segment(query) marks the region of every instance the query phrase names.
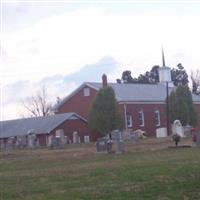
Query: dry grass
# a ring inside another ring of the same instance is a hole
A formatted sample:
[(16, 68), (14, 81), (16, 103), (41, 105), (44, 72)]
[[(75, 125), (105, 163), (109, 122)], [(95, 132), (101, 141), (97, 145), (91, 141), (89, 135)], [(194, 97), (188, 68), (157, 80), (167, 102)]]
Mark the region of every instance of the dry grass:
[[(171, 138), (166, 138), (160, 139), (151, 138), (142, 140), (136, 144), (129, 142), (125, 142), (125, 153), (121, 155), (115, 154), (96, 154), (95, 144), (91, 144), (71, 145), (61, 150), (38, 149), (36, 150), (22, 150), (14, 151), (7, 155), (1, 152), (0, 155), (0, 200), (27, 200), (31, 199), (36, 200), (54, 200), (72, 200), (84, 199), (82, 200), (105, 199), (113, 200), (120, 199), (153, 199), (200, 199), (200, 151), (198, 148), (178, 149), (169, 149), (168, 146), (173, 145)], [(189, 137), (188, 139), (181, 140), (181, 144), (194, 145)]]

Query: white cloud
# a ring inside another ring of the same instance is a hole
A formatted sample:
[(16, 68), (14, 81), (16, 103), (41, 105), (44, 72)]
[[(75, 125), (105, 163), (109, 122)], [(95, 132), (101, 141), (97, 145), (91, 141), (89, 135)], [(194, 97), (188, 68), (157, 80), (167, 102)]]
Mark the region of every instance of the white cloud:
[[(0, 58), (0, 84), (6, 88), (2, 93), (3, 99), (8, 99), (7, 94), (9, 90), (7, 85), (20, 80), (28, 80), (31, 82), (39, 83), (42, 78), (55, 75), (69, 75), (80, 70), (84, 66), (89, 63), (95, 63), (103, 57), (109, 55), (121, 63), (121, 67), (109, 74), (112, 81), (120, 77), (123, 70), (128, 69), (132, 71), (133, 77), (148, 70), (155, 64), (161, 64), (161, 46), (164, 45), (167, 65), (173, 67), (180, 62), (185, 66), (189, 74), (191, 69), (200, 68), (200, 58), (198, 54), (200, 43), (199, 37), (200, 31), (198, 24), (200, 20), (200, 15), (187, 15), (183, 13), (178, 15), (158, 12), (110, 12), (102, 7), (91, 7), (89, 8), (82, 8), (65, 12), (57, 13), (47, 17), (40, 18), (33, 24), (30, 18), (30, 23), (22, 29), (16, 29), (11, 32), (0, 32), (1, 42), (0, 46), (2, 54)], [(52, 95), (57, 96), (59, 89), (52, 88)], [(15, 4), (19, 7), (20, 3), (16, 0)], [(63, 89), (61, 84), (54, 84)], [(27, 90), (32, 91), (29, 85)], [(36, 15), (39, 9), (35, 9)], [(75, 86), (73, 80), (71, 85)], [(13, 100), (13, 105), (15, 104), (15, 100)]]
[(1, 73), (9, 75), (12, 77), (23, 79), (30, 78), (30, 79), (41, 78), (47, 75), (52, 75), (56, 73), (71, 73), (80, 69), (84, 64), (94, 62), (102, 57), (106, 55), (110, 55), (125, 64), (130, 64), (138, 70), (154, 63), (157, 59), (156, 65), (160, 63), (160, 51), (162, 43), (168, 56), (166, 62), (173, 65), (173, 55), (183, 50), (187, 57), (191, 58), (190, 63), (193, 63), (192, 59), (200, 60), (195, 54), (200, 44), (198, 38), (200, 34), (200, 30), (197, 26), (198, 21), (200, 20), (200, 16), (163, 16), (159, 14), (142, 14), (144, 15), (127, 14), (106, 13), (103, 9), (90, 8), (90, 9), (68, 12), (60, 15), (56, 15), (40, 21), (32, 27), (7, 35), (3, 35), (3, 47), (8, 54), (8, 58), (4, 63), (1, 69)]

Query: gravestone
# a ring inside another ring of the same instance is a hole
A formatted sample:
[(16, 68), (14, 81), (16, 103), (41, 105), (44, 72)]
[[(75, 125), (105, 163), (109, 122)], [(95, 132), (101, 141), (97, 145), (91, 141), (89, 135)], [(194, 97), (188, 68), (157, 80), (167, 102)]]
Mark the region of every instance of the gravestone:
[(25, 136), (17, 136), (16, 141), (16, 148), (18, 148), (22, 149), (27, 147), (27, 137)]
[(130, 134), (130, 139), (133, 143), (137, 143), (139, 140), (139, 138), (138, 134), (133, 131), (131, 131)]
[(75, 131), (74, 133), (73, 131), (73, 143), (76, 144), (80, 143), (80, 138), (78, 134), (79, 133)]
[(29, 134), (27, 137), (27, 147), (31, 149), (32, 149), (36, 148), (37, 144), (37, 138), (35, 134)]
[(0, 140), (0, 150), (4, 150), (5, 148), (5, 144), (3, 140)]
[(106, 137), (101, 137), (103, 138), (98, 138), (96, 144), (96, 149), (98, 153), (107, 153), (111, 151), (110, 148), (110, 143), (109, 145), (110, 142), (108, 138)]
[(53, 149), (59, 149), (64, 148), (64, 143), (63, 145), (62, 140), (60, 136), (52, 136), (51, 145), (50, 147)]
[(111, 132), (111, 135), (112, 141), (115, 145), (116, 143), (116, 153), (122, 153), (124, 150), (124, 146), (123, 141), (122, 132), (118, 130), (115, 130)]
[(196, 146), (200, 147), (200, 132), (196, 132)]
[(184, 133), (184, 135), (188, 137), (192, 135), (192, 126), (188, 125), (187, 125), (183, 127)]
[(14, 146), (15, 138), (13, 137), (11, 137), (7, 139), (5, 147), (6, 153), (8, 154), (13, 150)]
[(90, 137), (88, 136), (84, 136), (84, 143), (90, 143)]
[(181, 120), (175, 120), (172, 127), (172, 134), (175, 135), (177, 134), (178, 135), (181, 137), (185, 137), (184, 132), (183, 126), (182, 125), (180, 121)]
[(156, 137), (159, 138), (167, 137), (167, 128), (165, 127), (159, 127), (161, 128), (157, 128), (156, 131)]

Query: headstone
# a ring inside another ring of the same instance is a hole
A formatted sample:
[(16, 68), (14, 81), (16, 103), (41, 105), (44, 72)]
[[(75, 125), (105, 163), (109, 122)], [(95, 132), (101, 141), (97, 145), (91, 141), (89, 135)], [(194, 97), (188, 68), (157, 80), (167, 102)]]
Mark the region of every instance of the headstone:
[(25, 136), (17, 136), (16, 141), (16, 147), (22, 149), (27, 147), (27, 137)]
[(146, 135), (146, 132), (140, 129), (138, 129), (133, 132), (136, 134), (137, 134), (138, 138), (146, 138), (145, 133)]
[(73, 143), (76, 144), (80, 143), (80, 138), (78, 134), (78, 132), (73, 132)]
[(62, 141), (60, 136), (52, 136), (51, 147), (53, 149), (59, 149), (64, 148), (64, 144), (62, 144)]
[(108, 153), (109, 147), (109, 143), (108, 145), (109, 141), (108, 138), (104, 137), (100, 138), (98, 138), (96, 144), (96, 149), (98, 153)]
[(188, 125), (187, 125), (183, 127), (184, 133), (184, 135), (188, 137), (192, 135), (192, 126)]
[(172, 134), (175, 135), (177, 134), (178, 135), (181, 137), (185, 137), (183, 128), (181, 123), (180, 120), (175, 120), (172, 127)]
[(90, 143), (90, 137), (88, 136), (84, 136), (84, 143)]
[(14, 141), (15, 141), (14, 137), (11, 137), (7, 139), (5, 147), (6, 151), (6, 153), (10, 153), (12, 151), (14, 147)]
[(165, 127), (160, 127), (162, 128), (157, 128), (156, 131), (156, 137), (158, 138), (167, 137), (167, 128)]
[(139, 140), (138, 134), (133, 131), (131, 131), (130, 134), (130, 140), (135, 143), (137, 143)]
[(37, 147), (36, 146), (37, 144), (36, 145), (37, 139), (35, 134), (29, 134), (27, 137), (27, 144), (28, 148), (32, 149)]
[(196, 132), (196, 146), (200, 147), (200, 132)]
[(118, 130), (115, 130), (111, 132), (111, 135), (112, 141), (115, 145), (116, 143), (116, 153), (122, 153), (124, 151), (124, 147), (123, 142), (122, 132)]

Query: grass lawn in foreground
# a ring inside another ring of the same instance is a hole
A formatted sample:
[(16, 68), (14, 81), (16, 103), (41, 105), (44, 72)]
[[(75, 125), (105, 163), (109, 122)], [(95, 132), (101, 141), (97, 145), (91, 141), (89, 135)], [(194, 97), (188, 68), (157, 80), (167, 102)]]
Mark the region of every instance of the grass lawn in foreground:
[(200, 149), (196, 148), (178, 149), (168, 149), (167, 147), (170, 143), (170, 139), (146, 139), (137, 144), (128, 143), (125, 145), (126, 149), (126, 153), (119, 155), (114, 154), (104, 155), (96, 153), (94, 144), (73, 146), (73, 145), (61, 150), (38, 149), (33, 151), (29, 150), (19, 150), (7, 155), (0, 153), (0, 200), (97, 200), (128, 200), (141, 200), (145, 199), (152, 200), (196, 200), (200, 200)]

